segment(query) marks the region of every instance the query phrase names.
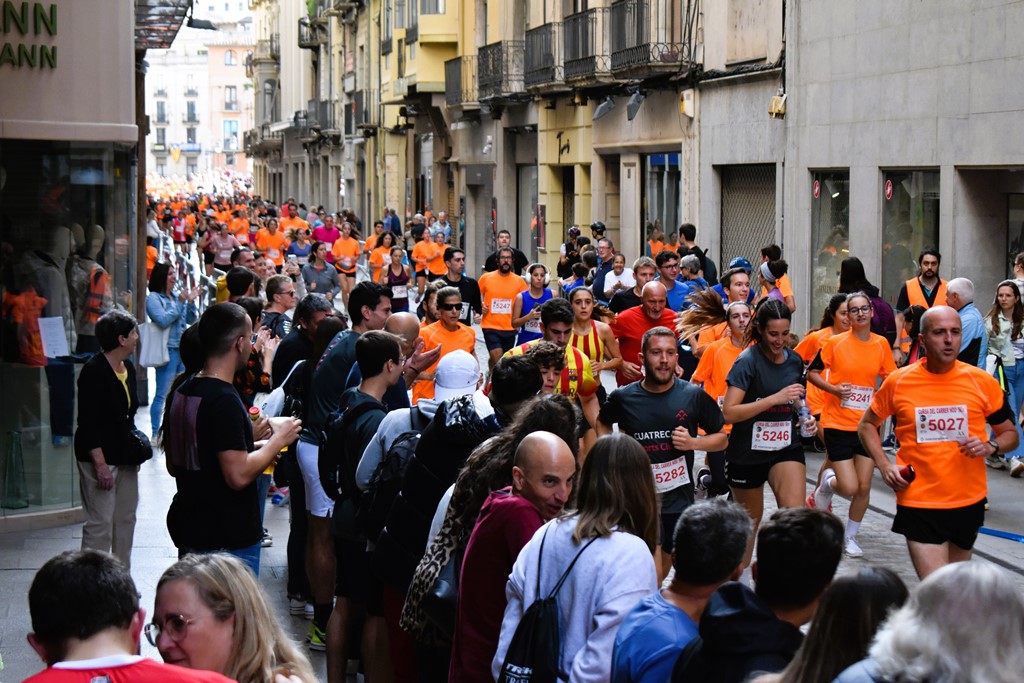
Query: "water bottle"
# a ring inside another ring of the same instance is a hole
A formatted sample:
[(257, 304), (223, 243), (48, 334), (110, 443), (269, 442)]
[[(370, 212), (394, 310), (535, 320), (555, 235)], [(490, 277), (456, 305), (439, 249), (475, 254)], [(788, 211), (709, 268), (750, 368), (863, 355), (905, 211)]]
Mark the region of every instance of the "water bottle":
[(800, 434), (803, 439), (808, 439), (813, 437), (815, 432), (810, 426), (812, 418), (811, 411), (804, 400), (802, 398), (799, 402), (798, 414), (798, 418), (800, 426)]

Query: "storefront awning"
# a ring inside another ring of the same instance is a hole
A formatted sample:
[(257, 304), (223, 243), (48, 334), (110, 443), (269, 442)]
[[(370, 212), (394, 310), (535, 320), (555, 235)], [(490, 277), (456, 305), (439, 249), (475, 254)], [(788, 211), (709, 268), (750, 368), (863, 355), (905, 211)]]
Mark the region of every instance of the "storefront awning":
[(152, 49), (166, 49), (170, 47), (182, 25), (192, 4), (192, 0), (135, 0), (136, 11), (135, 32), (135, 47), (137, 51)]

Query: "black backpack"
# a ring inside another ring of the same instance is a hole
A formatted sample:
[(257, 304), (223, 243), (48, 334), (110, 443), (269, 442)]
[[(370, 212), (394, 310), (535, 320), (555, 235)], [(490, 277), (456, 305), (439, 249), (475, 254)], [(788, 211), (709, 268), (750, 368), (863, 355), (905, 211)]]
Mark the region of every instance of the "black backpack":
[[(561, 651), (557, 595), (579, 557), (597, 538), (590, 539), (579, 551), (546, 597), (536, 599), (524, 613), (514, 633), (499, 674), (498, 683), (557, 683), (559, 676), (559, 666)], [(544, 531), (538, 558), (537, 595), (540, 595), (541, 562), (547, 530)], [(568, 674), (564, 674), (562, 678), (568, 678)]]
[(394, 501), (401, 489), (403, 478), (406, 468), (420, 441), (421, 433), (430, 420), (414, 405), (410, 410), (410, 430), (401, 433), (392, 443), (373, 473), (366, 489), (361, 495), (356, 520), (370, 539), (376, 539), (384, 528), (388, 514)]
[(327, 496), (336, 502), (343, 499), (358, 500), (358, 491), (354, 485), (354, 473), (360, 453), (353, 464), (347, 457), (345, 443), (348, 425), (368, 411), (380, 408), (379, 404), (367, 401), (348, 411), (348, 405), (330, 415), (328, 421), (326, 431), (322, 433), (318, 455), (318, 467), (320, 482)]

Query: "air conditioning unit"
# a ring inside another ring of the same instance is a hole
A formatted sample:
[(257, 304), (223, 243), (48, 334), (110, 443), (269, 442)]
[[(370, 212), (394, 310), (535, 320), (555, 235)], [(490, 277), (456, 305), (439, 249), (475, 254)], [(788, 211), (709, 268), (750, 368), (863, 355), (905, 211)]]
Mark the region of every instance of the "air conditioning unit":
[(787, 94), (783, 93), (772, 97), (769, 104), (768, 111), (770, 118), (784, 118), (786, 111)]

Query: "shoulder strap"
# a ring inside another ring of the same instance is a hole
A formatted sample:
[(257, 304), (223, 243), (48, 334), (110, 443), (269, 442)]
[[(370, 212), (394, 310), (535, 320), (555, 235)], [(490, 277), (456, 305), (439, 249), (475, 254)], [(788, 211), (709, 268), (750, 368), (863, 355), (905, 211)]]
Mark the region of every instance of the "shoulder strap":
[(593, 537), (579, 550), (567, 568), (549, 594), (547, 598), (553, 598), (557, 595), (580, 556), (593, 542), (597, 540), (597, 537)]
[(416, 404), (410, 408), (410, 426), (411, 430), (422, 432), (428, 421)]
[(279, 386), (285, 386), (296, 369), (306, 361), (304, 360), (299, 360), (292, 366), (281, 385)]

